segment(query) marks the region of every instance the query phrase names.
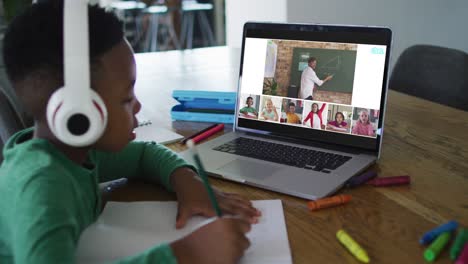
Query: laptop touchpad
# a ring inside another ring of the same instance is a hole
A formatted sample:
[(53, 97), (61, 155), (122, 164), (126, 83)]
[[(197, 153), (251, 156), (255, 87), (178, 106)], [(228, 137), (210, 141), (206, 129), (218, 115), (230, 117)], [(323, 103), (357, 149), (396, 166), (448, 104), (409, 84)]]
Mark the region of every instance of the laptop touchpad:
[(265, 164), (255, 163), (257, 162), (252, 161), (236, 159), (236, 160), (230, 162), (217, 169), (222, 173), (220, 174), (226, 173), (230, 174), (244, 178), (264, 179), (272, 175), (283, 167), (277, 166), (265, 166)]

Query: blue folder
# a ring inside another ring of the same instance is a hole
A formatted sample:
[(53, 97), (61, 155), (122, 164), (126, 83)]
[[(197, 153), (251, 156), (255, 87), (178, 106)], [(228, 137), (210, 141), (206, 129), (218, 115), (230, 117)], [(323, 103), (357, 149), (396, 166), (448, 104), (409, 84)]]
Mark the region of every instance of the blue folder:
[(196, 121), (203, 122), (226, 123), (234, 123), (234, 118), (235, 106), (237, 97), (235, 92), (216, 92), (208, 91), (186, 90), (174, 90), (172, 96), (180, 103), (172, 108), (171, 113), (171, 117), (173, 120)]

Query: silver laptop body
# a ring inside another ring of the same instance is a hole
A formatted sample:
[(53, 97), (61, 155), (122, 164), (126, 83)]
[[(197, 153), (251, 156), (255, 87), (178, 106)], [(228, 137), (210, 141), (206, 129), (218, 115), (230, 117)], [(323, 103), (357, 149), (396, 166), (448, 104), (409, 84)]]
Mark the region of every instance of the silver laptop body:
[[(205, 168), (209, 175), (295, 196), (314, 200), (334, 193), (351, 177), (362, 172), (378, 160), (381, 149), (384, 111), (386, 98), (388, 65), (392, 32), (388, 28), (335, 25), (285, 24), (249, 22), (244, 27), (235, 121), (232, 132), (199, 145), (198, 151)], [(321, 81), (329, 75), (334, 75), (328, 82), (316, 84), (312, 98), (300, 98), (307, 94), (306, 84), (309, 72), (304, 74), (308, 66)], [(306, 164), (321, 154), (336, 160), (347, 159), (339, 167), (330, 169), (330, 160), (327, 165)], [(269, 150), (252, 155), (250, 147), (257, 146), (258, 141)], [(273, 108), (277, 109), (277, 120), (265, 120), (270, 116), (275, 117)], [(310, 57), (315, 57), (316, 64), (314, 69), (309, 62)], [(182, 154), (188, 160), (192, 160), (189, 151)], [(325, 104), (319, 118), (316, 110)], [(271, 83), (277, 83), (276, 91), (271, 90)], [(320, 127), (313, 126), (313, 122), (321, 122)], [(298, 119), (300, 124), (287, 123)], [(248, 154), (238, 154), (239, 148)], [(239, 142), (248, 146), (236, 147)], [(270, 158), (273, 154), (284, 158)], [(273, 107), (268, 107), (269, 98)], [(249, 96), (253, 102), (247, 103)]]

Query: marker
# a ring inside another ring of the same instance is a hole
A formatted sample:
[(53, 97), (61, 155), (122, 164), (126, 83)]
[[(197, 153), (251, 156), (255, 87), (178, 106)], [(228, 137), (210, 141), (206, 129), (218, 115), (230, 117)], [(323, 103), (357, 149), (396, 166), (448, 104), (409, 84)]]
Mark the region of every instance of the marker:
[(374, 171), (369, 171), (357, 176), (353, 177), (347, 182), (346, 186), (352, 188), (360, 185), (364, 183), (377, 176), (377, 173)]
[(221, 209), (220, 209), (215, 196), (214, 192), (209, 183), (203, 166), (200, 159), (194, 143), (192, 139), (187, 142), (188, 147), (192, 150), (195, 163), (196, 166), (198, 170), (198, 173), (207, 191), (212, 205), (218, 217), (221, 217), (222, 215)]
[(465, 228), (461, 228), (450, 250), (450, 256), (451, 260), (456, 260), (462, 250), (464, 245), (467, 244), (468, 240), (468, 229)]
[(348, 249), (350, 253), (354, 255), (358, 260), (365, 263), (369, 263), (371, 261), (370, 260), (365, 250), (361, 248), (361, 246), (353, 239), (352, 239), (350, 235), (346, 233), (343, 229), (340, 229), (336, 234), (337, 239)]
[(196, 133), (189, 136), (185, 138), (180, 142), (183, 144), (184, 144), (189, 140), (211, 129), (212, 129), (218, 125), (219, 124), (215, 124), (213, 125), (212, 125), (200, 131), (196, 132)]
[(196, 136), (191, 139), (194, 143), (197, 143), (205, 139), (218, 132), (223, 130), (224, 128), (224, 124), (219, 124), (214, 127), (208, 130), (203, 132), (200, 134)]
[(432, 262), (435, 260), (442, 250), (447, 244), (450, 239), (451, 235), (451, 232), (444, 232), (438, 236), (424, 252), (424, 257), (426, 261)]
[(456, 264), (468, 264), (468, 243), (465, 243), (465, 245), (462, 252), (455, 263)]
[(457, 222), (452, 220), (429, 231), (422, 236), (419, 242), (423, 245), (427, 244), (431, 242), (439, 235), (444, 232), (449, 232), (454, 230), (458, 227), (458, 223)]
[(127, 178), (123, 178), (116, 180), (112, 182), (104, 188), (104, 191), (109, 193), (113, 191), (113, 190), (123, 186), (127, 184), (128, 180)]
[(315, 201), (309, 201), (307, 204), (308, 208), (313, 211), (315, 210), (332, 207), (347, 203), (351, 200), (351, 196), (349, 195), (335, 195), (337, 196), (332, 196), (327, 198), (319, 199)]
[(410, 184), (410, 177), (406, 175), (404, 176), (396, 176), (390, 177), (376, 178), (369, 181), (366, 183), (377, 187), (392, 186), (399, 185), (403, 185)]

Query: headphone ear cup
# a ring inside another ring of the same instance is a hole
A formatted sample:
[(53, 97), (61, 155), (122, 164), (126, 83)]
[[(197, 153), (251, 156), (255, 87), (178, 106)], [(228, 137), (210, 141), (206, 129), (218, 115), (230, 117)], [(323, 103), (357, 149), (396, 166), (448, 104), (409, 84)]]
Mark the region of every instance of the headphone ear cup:
[[(91, 99), (70, 101), (74, 98), (66, 98), (65, 93), (65, 88), (60, 88), (50, 97), (47, 109), (47, 118), (49, 127), (52, 132), (59, 140), (68, 145), (79, 147), (91, 145), (97, 141), (104, 132), (107, 124), (107, 110), (103, 101), (95, 91), (90, 89)], [(79, 103), (76, 101), (82, 101)]]
[(97, 111), (95, 112), (97, 113), (92, 115), (96, 116), (98, 121), (96, 121), (99, 125), (100, 126), (96, 126), (96, 130), (99, 130), (95, 133), (99, 133), (100, 137), (104, 132), (107, 125), (108, 115), (107, 109), (104, 102), (97, 92), (93, 91), (95, 90), (90, 89), (90, 93), (93, 106), (93, 111)]
[(61, 88), (57, 90), (56, 90), (49, 99), (48, 102), (46, 111), (46, 115), (49, 128), (53, 134), (57, 137), (57, 130), (56, 123), (57, 125), (56, 117), (58, 112), (62, 106), (64, 101), (64, 90), (65, 89)]

